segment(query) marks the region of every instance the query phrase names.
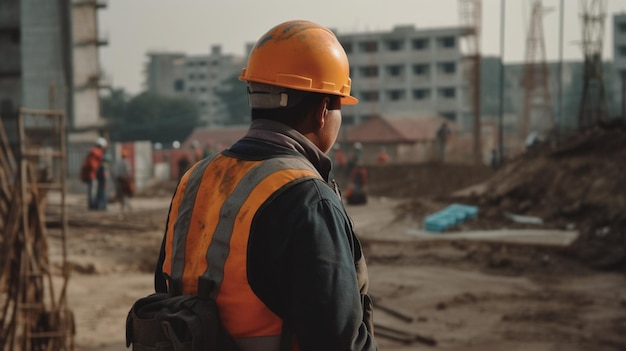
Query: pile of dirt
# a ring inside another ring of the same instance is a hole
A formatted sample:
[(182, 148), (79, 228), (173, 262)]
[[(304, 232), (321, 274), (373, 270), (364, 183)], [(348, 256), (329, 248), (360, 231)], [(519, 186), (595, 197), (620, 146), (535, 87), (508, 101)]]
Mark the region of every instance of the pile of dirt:
[(608, 269), (626, 266), (626, 133), (623, 128), (595, 129), (574, 136), (556, 145), (550, 144), (540, 145), (506, 164), (485, 183), (484, 191), (450, 199), (478, 205), (481, 211), (481, 221), (477, 221), (476, 225), (512, 223), (507, 214), (525, 215), (541, 219), (546, 227), (576, 229), (580, 230), (580, 237), (571, 247), (571, 254), (595, 267)]

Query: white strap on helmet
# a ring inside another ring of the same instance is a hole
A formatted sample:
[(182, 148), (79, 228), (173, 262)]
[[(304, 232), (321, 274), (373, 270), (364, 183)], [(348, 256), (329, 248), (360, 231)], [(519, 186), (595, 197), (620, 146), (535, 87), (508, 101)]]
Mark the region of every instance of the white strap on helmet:
[(295, 105), (302, 100), (306, 93), (307, 92), (302, 92), (292, 89), (255, 82), (248, 82), (247, 86), (249, 104), (251, 108), (268, 109), (291, 107)]

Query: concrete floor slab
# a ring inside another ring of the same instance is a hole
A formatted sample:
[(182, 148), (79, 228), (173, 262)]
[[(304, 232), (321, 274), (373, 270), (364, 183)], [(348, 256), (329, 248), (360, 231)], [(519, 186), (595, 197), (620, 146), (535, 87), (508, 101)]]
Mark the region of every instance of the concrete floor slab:
[(556, 246), (569, 246), (578, 236), (578, 232), (571, 230), (535, 229), (511, 229), (489, 230), (440, 233), (436, 233), (420, 230), (411, 229), (406, 231), (406, 235), (422, 240), (460, 240), (458, 239), (521, 244), (535, 245)]

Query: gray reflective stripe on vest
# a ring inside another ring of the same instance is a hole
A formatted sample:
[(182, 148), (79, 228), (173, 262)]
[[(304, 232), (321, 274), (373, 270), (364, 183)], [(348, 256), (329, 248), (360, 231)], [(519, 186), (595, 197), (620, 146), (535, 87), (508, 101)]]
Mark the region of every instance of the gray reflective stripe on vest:
[[(229, 251), (231, 238), (236, 215), (252, 190), (258, 186), (258, 184), (268, 176), (280, 170), (287, 169), (303, 169), (311, 171), (319, 177), (319, 173), (315, 169), (309, 162), (298, 157), (282, 157), (267, 160), (250, 170), (239, 182), (232, 193), (225, 201), (220, 211), (219, 221), (216, 227), (215, 232), (207, 250), (206, 258), (207, 262), (211, 262), (202, 276), (209, 278), (215, 282), (218, 288), (223, 280), (224, 267)], [(212, 293), (214, 299), (220, 289), (214, 289)]]
[(207, 166), (218, 154), (214, 154), (200, 161), (189, 176), (186, 188), (181, 202), (179, 206), (179, 211), (174, 226), (174, 234), (172, 242), (171, 275), (173, 280), (182, 283), (182, 279), (185, 262), (186, 241), (190, 222), (193, 211), (198, 190), (205, 170)]

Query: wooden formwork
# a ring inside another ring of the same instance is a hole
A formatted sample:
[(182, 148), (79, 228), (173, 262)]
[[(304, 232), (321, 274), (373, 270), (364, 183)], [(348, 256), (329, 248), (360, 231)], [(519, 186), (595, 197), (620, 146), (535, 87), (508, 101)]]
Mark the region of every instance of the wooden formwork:
[[(41, 351), (73, 350), (73, 337), (75, 333), (73, 312), (67, 307), (66, 293), (70, 270), (68, 266), (66, 250), (67, 220), (65, 209), (66, 150), (65, 117), (62, 112), (55, 111), (21, 109), (18, 121), (19, 141), (19, 156), (14, 157), (0, 119), (0, 351), (26, 350)], [(58, 191), (56, 218), (60, 222), (62, 251), (60, 292), (56, 292), (49, 258), (46, 225), (47, 219), (48, 195)]]

